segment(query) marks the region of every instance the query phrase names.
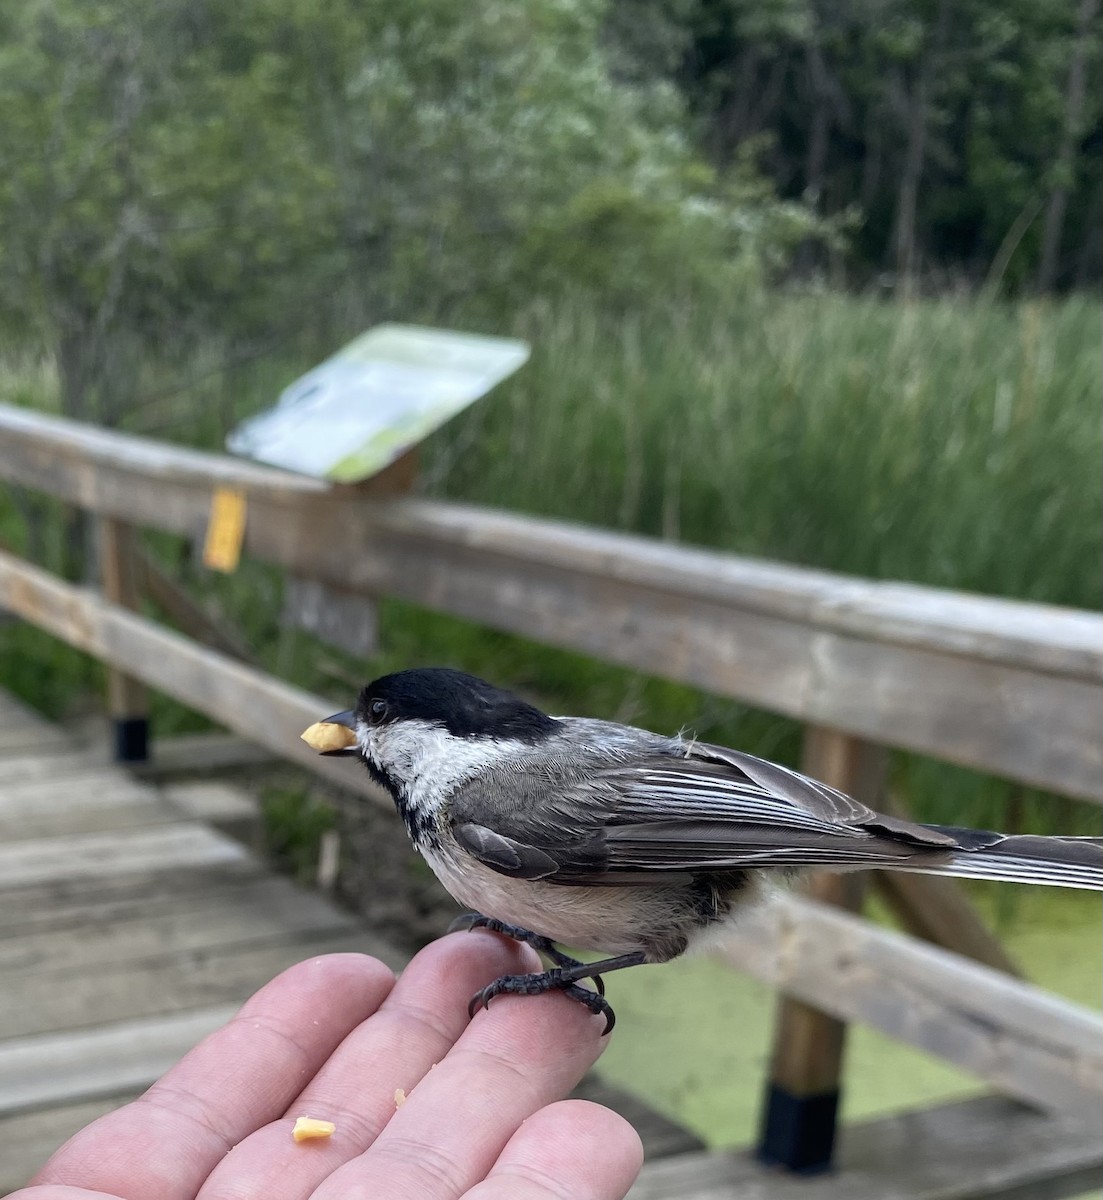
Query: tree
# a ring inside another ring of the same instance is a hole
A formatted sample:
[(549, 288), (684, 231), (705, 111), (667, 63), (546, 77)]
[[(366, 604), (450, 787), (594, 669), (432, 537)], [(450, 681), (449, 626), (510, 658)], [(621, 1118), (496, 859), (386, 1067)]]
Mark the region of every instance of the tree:
[[(1098, 0), (852, 0), (653, 0), (667, 21), (689, 34), (689, 49), (669, 75), (684, 92), (718, 163), (723, 167), (749, 139), (770, 138), (773, 149), (764, 160), (781, 195), (806, 198), (828, 216), (859, 206), (862, 220), (851, 245), (859, 279), (887, 269), (900, 281), (918, 272), (937, 279), (1004, 279), (1013, 287), (1035, 280), (1043, 288), (1103, 274), (1100, 244), (1101, 32)], [(623, 25), (634, 0), (614, 0)], [(1060, 259), (1059, 244), (1071, 252)]]
[(1091, 35), (1099, 10), (1098, 0), (1079, 0), (1073, 41), (1069, 54), (1068, 73), (1062, 127), (1058, 153), (1053, 166), (1053, 184), (1046, 204), (1037, 284), (1042, 291), (1051, 289), (1057, 276), (1058, 256), (1070, 195), (1075, 178), (1075, 153), (1082, 133), (1088, 62), (1093, 50)]
[(206, 328), (252, 328), (269, 312), (273, 293), (288, 294), (283, 271), (326, 247), (333, 218), (328, 167), (309, 154), (310, 132), (295, 102), (303, 95), (290, 58), (270, 48), (277, 20), (266, 5), (246, 0), (217, 17), (181, 0), (123, 3), (94, 0), (58, 0), (7, 11), (0, 65), (0, 231), (0, 317), (56, 351), (64, 412), (114, 422), (126, 392), (122, 371), (128, 348), (186, 344)]
[(461, 6), (440, 0), (412, 0), (381, 9), (335, 108), (342, 113), (343, 157), (360, 199), (348, 208), (359, 237), (378, 246), (390, 284), (402, 294), (417, 281), (435, 283), (437, 312), (463, 297), (510, 310), (533, 295), (582, 286), (601, 296), (640, 299), (661, 289), (701, 285), (768, 256), (810, 230), (806, 212), (764, 193), (745, 165), (726, 179), (701, 161), (688, 137), (682, 99), (667, 82), (625, 78), (603, 42), (604, 5), (593, 0), (481, 0)]
[(800, 206), (777, 203), (745, 163), (726, 180), (700, 160), (686, 135), (682, 101), (673, 86), (618, 78), (602, 42), (603, 5), (592, 0), (410, 0), (398, 6), (379, 0), (241, 0), (232, 7), (179, 0), (40, 0), (0, 11), (0, 322), (50, 347), (59, 365), (63, 409), (76, 416), (115, 422), (129, 403), (142, 360), (180, 358), (204, 338), (245, 339), (344, 308), (348, 322), (449, 312), (460, 299), (499, 317), (534, 293), (580, 286), (624, 300), (738, 276), (810, 230)]

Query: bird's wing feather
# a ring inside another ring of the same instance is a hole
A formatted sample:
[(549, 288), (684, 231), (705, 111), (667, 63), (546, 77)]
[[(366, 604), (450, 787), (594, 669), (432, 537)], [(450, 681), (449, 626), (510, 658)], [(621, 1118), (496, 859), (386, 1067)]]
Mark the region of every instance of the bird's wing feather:
[(501, 834), (483, 825), (467, 822), (454, 826), (453, 833), (460, 845), (475, 857), (498, 872), (515, 878), (540, 879), (556, 873), (560, 865), (556, 858), (544, 850)]
[(499, 794), (509, 802), (487, 803), (485, 788), (461, 790), (453, 805), (456, 836), (463, 847), (493, 869), (508, 875), (573, 884), (607, 884), (669, 881), (674, 874), (770, 867), (887, 865), (925, 853), (953, 850), (957, 842), (950, 836), (877, 813), (852, 798), (789, 769), (727, 749), (694, 743), (683, 746), (680, 755), (654, 754), (589, 770), (550, 786), (547, 776), (512, 775), (499, 781)]

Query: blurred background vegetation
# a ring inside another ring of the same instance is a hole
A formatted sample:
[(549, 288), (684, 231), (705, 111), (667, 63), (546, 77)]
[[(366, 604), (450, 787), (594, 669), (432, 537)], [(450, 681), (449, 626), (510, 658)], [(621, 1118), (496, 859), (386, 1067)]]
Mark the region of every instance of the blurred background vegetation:
[[(9, 0), (0, 3), (0, 399), (183, 443), (219, 449), (228, 430), (360, 330), (388, 319), (524, 337), (535, 347), (528, 367), (430, 440), (423, 461), (426, 492), (848, 572), (1092, 608), (1100, 606), (1103, 520), (1099, 281), (1103, 275), (1103, 15), (1095, 0), (241, 0)], [(342, 702), (372, 673), (414, 663), (447, 662), (521, 688), (550, 707), (679, 729), (794, 762), (800, 738), (792, 723), (674, 685), (384, 600), (381, 656), (368, 663), (341, 654), (282, 623), (283, 578), (248, 561), (231, 578), (204, 573), (182, 540), (149, 536), (147, 545), (210, 608), (237, 623), (265, 667)], [(719, 983), (704, 963), (655, 977), (605, 1063), (713, 1138), (749, 1133), (766, 1036), (731, 1040), (731, 1028), (766, 1028), (766, 992)], [(1100, 811), (901, 754), (893, 781), (925, 818), (1044, 831), (1100, 832)], [(102, 694), (99, 667), (34, 629), (0, 624), (0, 682), (55, 716), (69, 717)], [(1013, 947), (1055, 987), (1086, 1001), (1098, 974), (1078, 949), (1099, 907), (1023, 898)], [(83, 529), (54, 501), (12, 488), (0, 498), (0, 542), (74, 579), (89, 571)], [(861, 1031), (849, 1111), (875, 1111), (908, 1078), (933, 1096), (972, 1086)], [(291, 785), (268, 796), (267, 817), (280, 852), (301, 863), (329, 819)], [(158, 696), (153, 716), (159, 733), (203, 727), (201, 718)], [(1006, 905), (980, 886), (977, 895), (1007, 924)], [(697, 1036), (716, 1019), (724, 1039)]]
[[(363, 328), (388, 318), (527, 337), (535, 348), (529, 367), (431, 440), (422, 486), (432, 493), (846, 571), (1094, 608), (1100, 603), (1099, 304), (1092, 291), (1103, 273), (1102, 17), (1097, 0), (847, 0), (407, 0), (243, 1), (231, 6), (168, 0), (38, 0), (0, 7), (0, 399), (215, 449), (238, 419), (268, 405), (287, 383)], [(447, 660), (525, 688), (552, 705), (700, 732), (792, 759), (798, 746), (793, 726), (738, 706), (388, 602), (381, 662), (351, 662), (281, 624), (282, 579), (249, 563), (231, 580), (204, 575), (184, 545), (160, 539), (161, 557), (241, 627), (265, 664), (312, 687), (343, 691), (382, 665)], [(1, 681), (56, 714), (96, 687), (97, 668), (32, 629), (4, 629)], [(79, 528), (52, 501), (12, 490), (0, 510), (0, 538), (73, 578), (88, 569)], [(937, 772), (917, 803), (996, 824), (1014, 793), (1008, 786), (901, 759), (899, 772)], [(195, 726), (198, 718), (160, 700), (162, 730)]]
[[(561, 304), (613, 319), (648, 315), (671, 319), (664, 341), (723, 327), (769, 281), (815, 280), (896, 295), (970, 288), (1005, 296), (1092, 287), (1103, 273), (1103, 142), (1099, 0), (510, 0), (365, 1), (243, 0), (231, 6), (170, 0), (35, 0), (0, 5), (0, 321), (7, 346), (47, 352), (56, 365), (63, 410), (115, 423), (155, 397), (154, 367), (167, 388), (294, 343), (306, 357), (379, 320), (394, 317), (491, 328), (562, 329)], [(180, 406), (161, 407), (167, 425)]]

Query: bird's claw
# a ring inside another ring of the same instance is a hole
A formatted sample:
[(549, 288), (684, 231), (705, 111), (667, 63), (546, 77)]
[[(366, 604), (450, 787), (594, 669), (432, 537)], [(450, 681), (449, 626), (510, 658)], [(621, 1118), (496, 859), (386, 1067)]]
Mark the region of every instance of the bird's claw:
[[(500, 933), (514, 940), (531, 946), (550, 960), (559, 968), (575, 969), (583, 966), (583, 962), (564, 953), (548, 938), (517, 926), (472, 911), (461, 914), (450, 923), (448, 932), (468, 931), (483, 928)], [(599, 997), (606, 995), (602, 977), (596, 974), (585, 978), (592, 979)]]
[[(616, 1019), (613, 1009), (605, 998), (603, 991), (593, 991), (576, 983), (561, 979), (561, 970), (556, 969), (538, 974), (501, 976), (484, 987), (472, 997), (467, 1011), (472, 1019), (480, 1008), (489, 1009), (490, 1000), (501, 994), (536, 995), (552, 990), (561, 990), (565, 995), (588, 1008), (593, 1014), (604, 1016), (606, 1023), (602, 1036), (607, 1036), (614, 1027)], [(601, 977), (593, 977), (599, 984)]]
[(469, 931), (473, 929), (483, 927), (482, 923), (491, 920), (474, 911), (468, 911), (460, 914), (451, 921), (447, 930), (449, 934), (462, 931)]

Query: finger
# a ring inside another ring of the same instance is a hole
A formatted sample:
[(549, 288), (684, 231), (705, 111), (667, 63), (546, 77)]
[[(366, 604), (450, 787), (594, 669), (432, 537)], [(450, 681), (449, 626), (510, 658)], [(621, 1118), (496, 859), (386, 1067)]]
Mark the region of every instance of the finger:
[(500, 974), (538, 969), (538, 960), (531, 950), (495, 935), (461, 933), (437, 940), (413, 958), (378, 1013), (350, 1034), (289, 1107), (287, 1116), (308, 1115), (332, 1121), (338, 1128), (330, 1139), (297, 1145), (290, 1139), (291, 1119), (275, 1121), (246, 1139), (219, 1164), (197, 1200), (238, 1200), (247, 1186), (251, 1195), (278, 1195), (283, 1200), (306, 1200), (329, 1174), (367, 1149), (396, 1112), (395, 1095), (398, 1088), (408, 1093), (445, 1057), (468, 1024), (467, 1008), (470, 996)]
[(106, 1193), (89, 1191), (83, 1188), (58, 1185), (31, 1186), (7, 1195), (3, 1200), (120, 1200), (119, 1196), (111, 1196)]
[(62, 1147), (35, 1178), (35, 1184), (65, 1184), (104, 1192), (130, 1200), (191, 1200), (216, 1164), (236, 1142), (285, 1111), (289, 1102), (327, 1059), (342, 1039), (381, 1003), (393, 984), (392, 972), (376, 960), (358, 954), (338, 954), (298, 963), (260, 990), (228, 1025), (205, 1039), (138, 1100), (88, 1126)]
[(520, 1123), (550, 1102), (564, 1096), (599, 1055), (603, 1045), (602, 1022), (562, 994), (499, 997), (471, 1023), (450, 1054), (422, 1079), (364, 1154), (335, 1172), (314, 1194), (314, 1200), (344, 1200), (350, 1195), (378, 1195), (393, 1200), (446, 1200), (457, 1197), (485, 1176)]
[(620, 1115), (600, 1105), (580, 1100), (567, 1100), (545, 1107), (524, 1123), (506, 1145), (486, 1180), (464, 1194), (464, 1200), (622, 1200), (634, 1183), (643, 1161), (643, 1148), (636, 1130)]

